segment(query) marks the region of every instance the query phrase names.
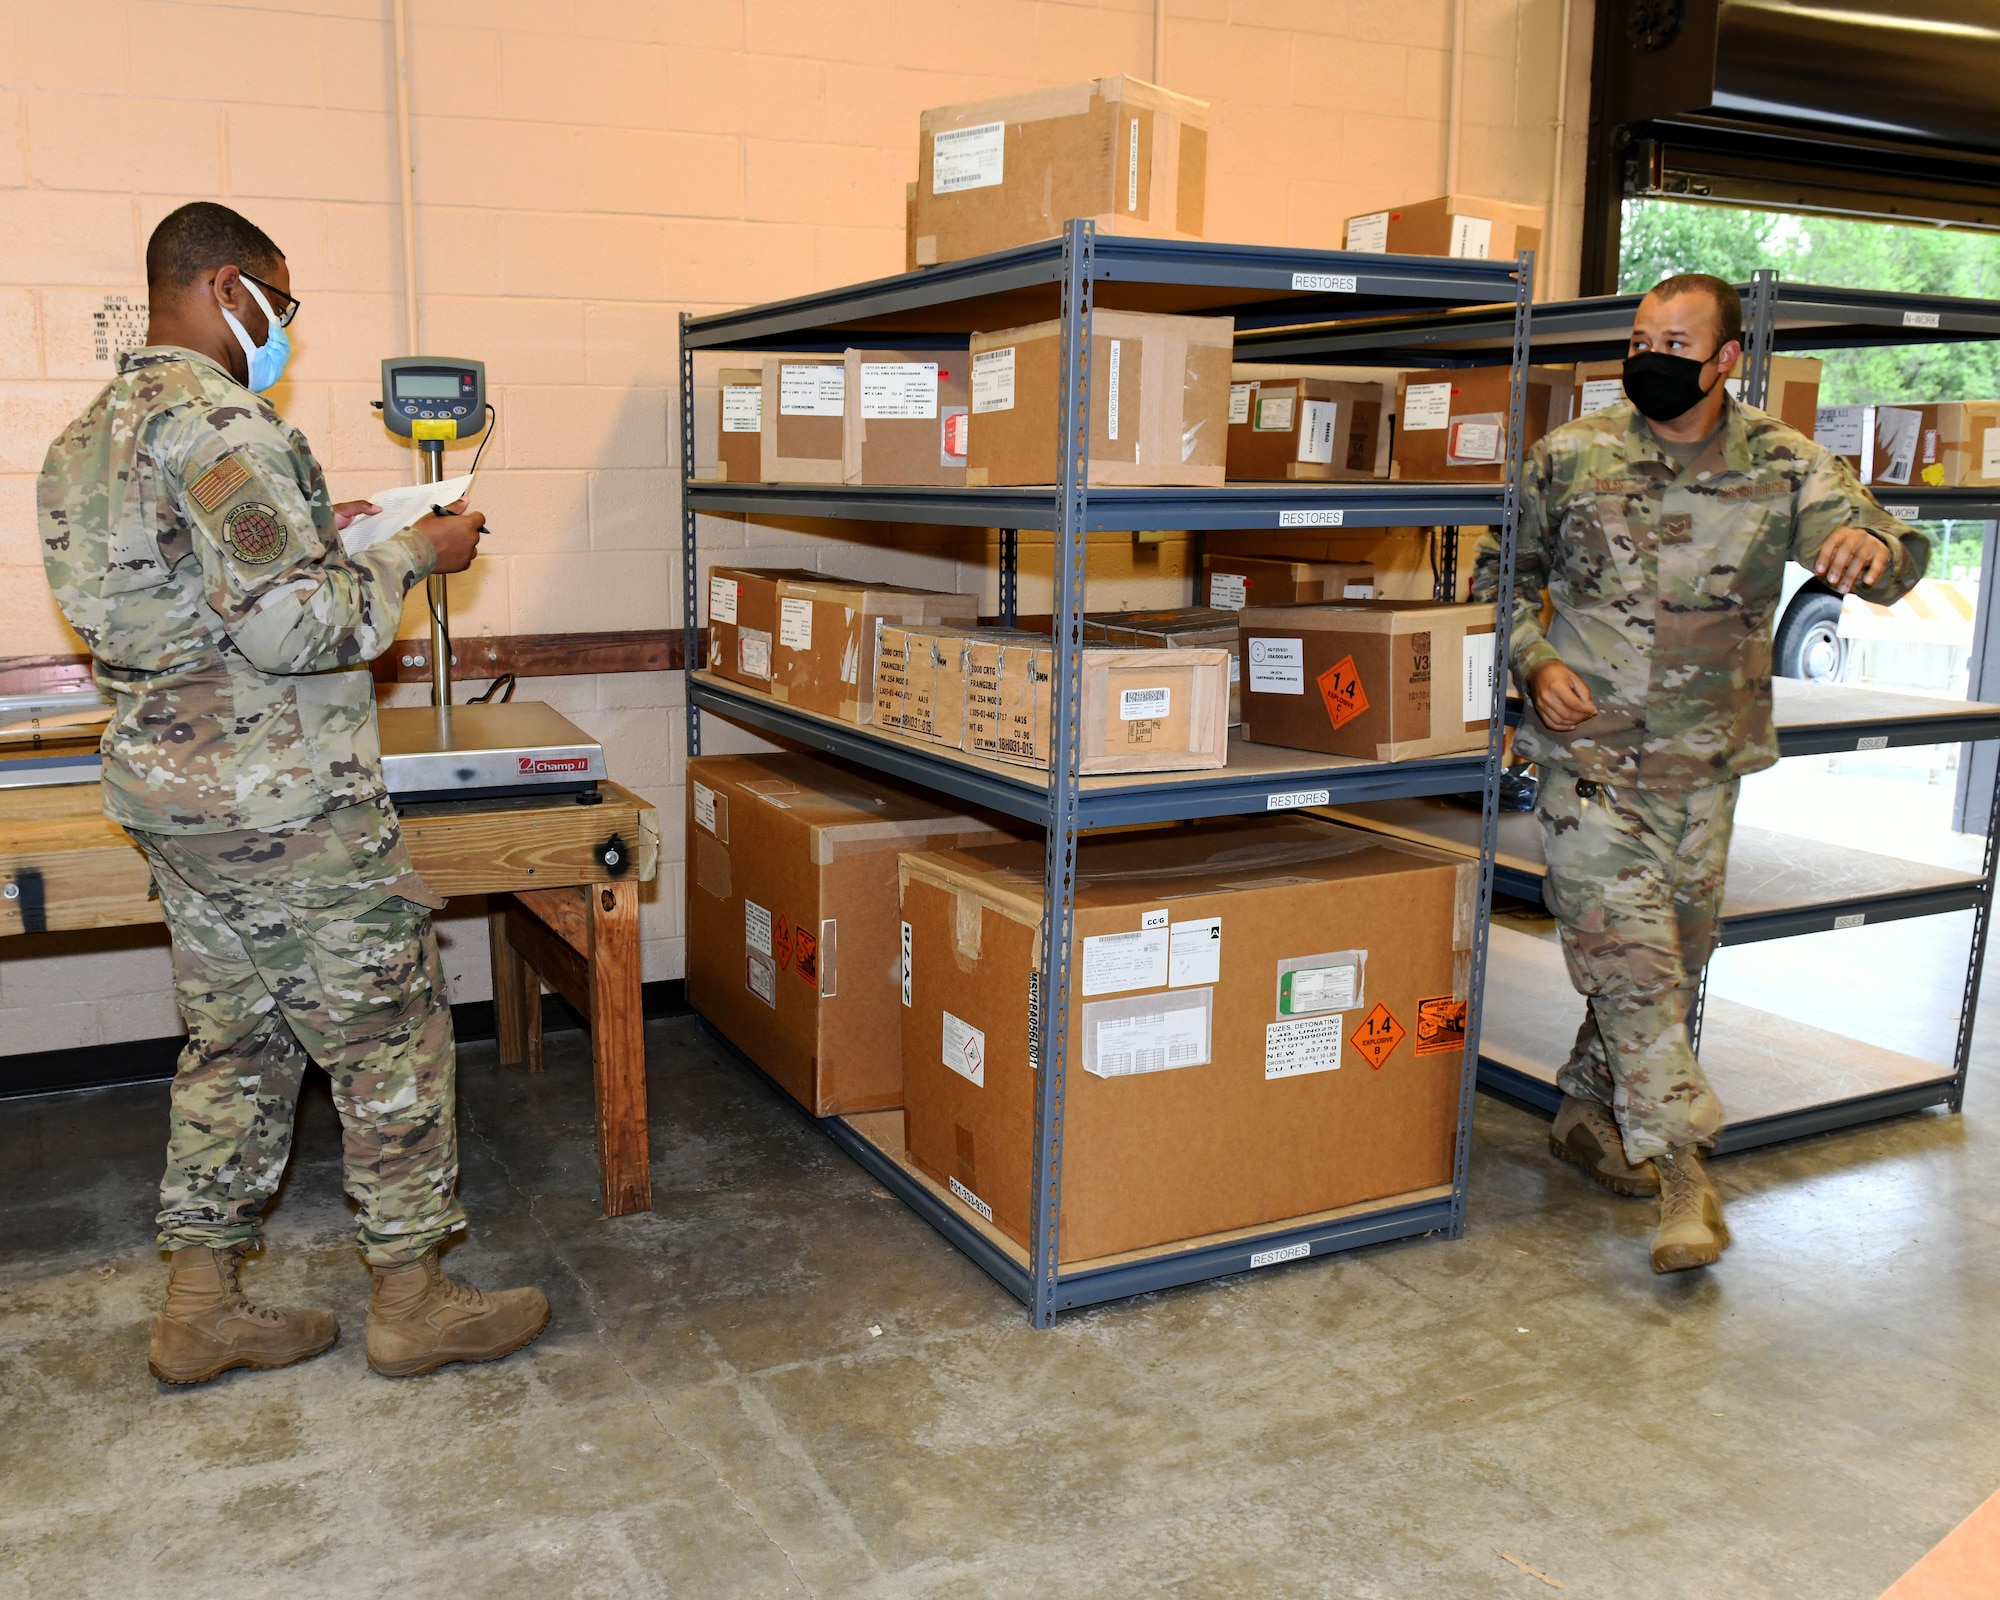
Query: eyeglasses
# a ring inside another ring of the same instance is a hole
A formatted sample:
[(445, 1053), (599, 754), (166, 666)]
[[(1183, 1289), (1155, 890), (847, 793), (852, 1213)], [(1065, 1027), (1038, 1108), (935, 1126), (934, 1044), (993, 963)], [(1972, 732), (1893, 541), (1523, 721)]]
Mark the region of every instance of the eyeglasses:
[(301, 302), (295, 297), (269, 283), (239, 268), (239, 275), (256, 285), (282, 304), (277, 307), (275, 314), (278, 327), (288, 327), (298, 312)]

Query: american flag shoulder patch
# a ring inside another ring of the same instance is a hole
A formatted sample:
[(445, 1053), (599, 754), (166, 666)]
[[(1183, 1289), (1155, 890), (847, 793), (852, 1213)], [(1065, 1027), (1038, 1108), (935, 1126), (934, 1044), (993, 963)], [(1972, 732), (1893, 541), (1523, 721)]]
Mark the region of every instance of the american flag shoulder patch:
[(202, 510), (212, 513), (251, 480), (251, 473), (239, 457), (233, 453), (215, 464), (189, 486), (189, 495)]

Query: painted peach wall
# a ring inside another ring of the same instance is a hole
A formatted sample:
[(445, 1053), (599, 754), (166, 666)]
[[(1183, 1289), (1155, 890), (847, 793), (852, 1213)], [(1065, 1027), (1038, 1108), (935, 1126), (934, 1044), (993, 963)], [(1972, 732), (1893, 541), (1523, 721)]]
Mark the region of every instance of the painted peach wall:
[[(1121, 71), (1151, 77), (1155, 20), (1147, 0), (493, 0), (476, 7), (409, 0), (420, 342), (486, 360), (500, 415), (479, 492), (495, 531), (476, 570), (452, 582), (457, 632), (526, 633), (678, 624), (676, 317), (900, 270), (904, 182), (916, 175), (916, 118), (925, 106)], [(155, 220), (187, 198), (219, 198), (250, 214), (286, 249), (303, 308), (292, 369), (273, 399), (310, 436), (339, 497), (407, 478), (412, 462), (370, 411), (379, 358), (404, 348), (390, 0), (266, 0), (238, 5), (117, 0), (0, 0), (0, 656), (75, 650), (41, 579), (33, 485), (47, 442), (111, 370), (98, 348), (108, 300), (144, 305), (143, 245)], [(1346, 215), (1443, 192), (1452, 0), (1167, 0), (1161, 81), (1212, 102), (1211, 237), (1337, 247)], [(1460, 190), (1534, 203), (1547, 199), (1562, 0), (1467, 0)], [(173, 1032), (162, 949), (142, 936), (0, 953), (0, 1054)], [(607, 742), (613, 774), (660, 804), (669, 858), (644, 914), (647, 976), (679, 975), (680, 686), (664, 675), (550, 680), (531, 687)], [(844, 537), (704, 518), (704, 547), (858, 574), (972, 588), (987, 580), (979, 545), (884, 531)], [(1574, 0), (1568, 211), (1579, 199), (1591, 3)], [(456, 997), (485, 995), (483, 925), (445, 919)]]

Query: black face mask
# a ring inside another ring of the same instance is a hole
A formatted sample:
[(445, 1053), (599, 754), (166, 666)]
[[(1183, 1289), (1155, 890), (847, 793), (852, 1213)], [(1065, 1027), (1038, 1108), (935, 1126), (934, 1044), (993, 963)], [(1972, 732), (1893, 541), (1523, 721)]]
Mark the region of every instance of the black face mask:
[(1652, 421), (1673, 421), (1699, 404), (1714, 390), (1701, 387), (1700, 374), (1705, 362), (1661, 352), (1649, 351), (1627, 357), (1623, 365), (1623, 391), (1640, 413)]

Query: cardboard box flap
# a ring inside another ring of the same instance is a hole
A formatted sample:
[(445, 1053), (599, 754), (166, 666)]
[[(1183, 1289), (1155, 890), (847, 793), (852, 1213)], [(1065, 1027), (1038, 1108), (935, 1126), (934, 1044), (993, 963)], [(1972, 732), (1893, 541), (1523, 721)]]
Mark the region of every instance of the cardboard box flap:
[[(899, 894), (906, 894), (911, 881), (928, 884), (956, 897), (955, 942), (964, 959), (977, 962), (981, 952), (980, 913), (987, 908), (1034, 931), (1032, 961), (1038, 966), (1041, 958), (1040, 933), (1043, 915), (1042, 874), (1016, 871), (963, 859), (969, 852), (953, 850), (906, 854), (899, 858)], [(1044, 847), (1035, 844), (1025, 847), (1039, 855)]]
[(925, 110), (920, 114), (920, 130), (924, 134), (999, 121), (1018, 123), (1089, 114), (1094, 102), (1127, 104), (1169, 113), (1189, 126), (1207, 131), (1209, 102), (1170, 91), (1128, 75), (1114, 76)]

